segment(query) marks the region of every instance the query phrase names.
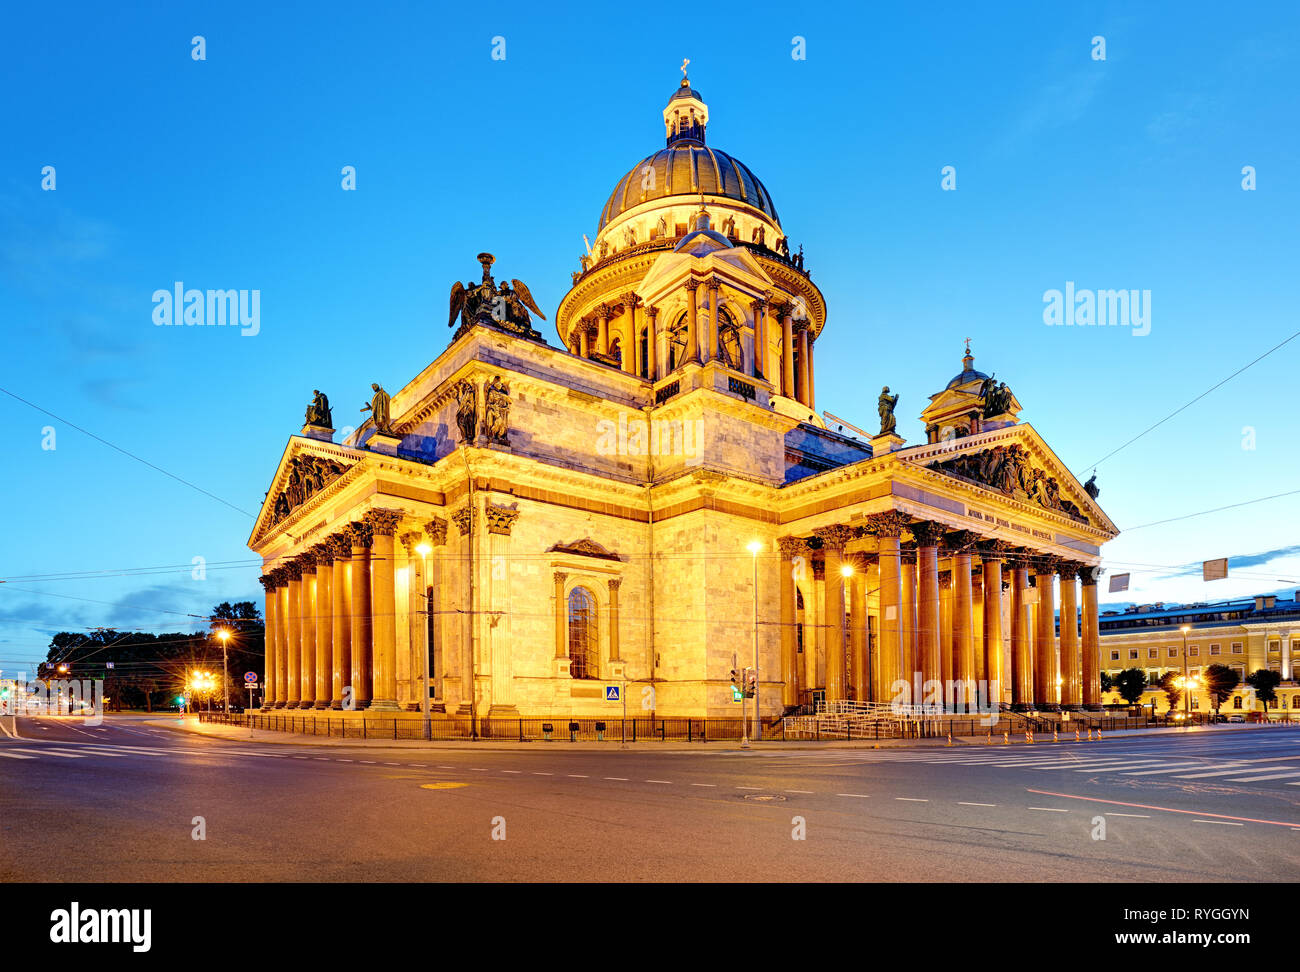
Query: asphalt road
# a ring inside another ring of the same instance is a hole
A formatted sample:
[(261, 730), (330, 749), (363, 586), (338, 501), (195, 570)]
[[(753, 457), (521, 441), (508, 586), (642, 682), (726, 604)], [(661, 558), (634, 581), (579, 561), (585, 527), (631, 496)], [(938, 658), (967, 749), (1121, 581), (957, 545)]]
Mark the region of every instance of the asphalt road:
[(962, 882), (1126, 881), (1149, 882), (1294, 881), (1300, 869), (1300, 729), (1279, 728), (1111, 739), (1105, 742), (914, 749), (701, 750), (669, 743), (663, 751), (574, 750), (542, 743), (527, 751), (374, 748), (243, 743), (148, 726), (138, 719), (109, 717), (96, 729), (77, 720), (19, 719), (16, 738), (0, 735), (0, 881), (927, 881)]

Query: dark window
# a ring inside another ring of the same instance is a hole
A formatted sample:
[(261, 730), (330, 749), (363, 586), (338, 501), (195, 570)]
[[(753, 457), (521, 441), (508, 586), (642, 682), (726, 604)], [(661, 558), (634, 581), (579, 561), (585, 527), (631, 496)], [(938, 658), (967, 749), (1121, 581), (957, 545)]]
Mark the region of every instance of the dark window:
[(568, 610), (568, 638), (571, 676), (576, 679), (593, 679), (597, 677), (597, 662), (599, 638), (595, 597), (584, 587), (576, 587), (570, 592)]

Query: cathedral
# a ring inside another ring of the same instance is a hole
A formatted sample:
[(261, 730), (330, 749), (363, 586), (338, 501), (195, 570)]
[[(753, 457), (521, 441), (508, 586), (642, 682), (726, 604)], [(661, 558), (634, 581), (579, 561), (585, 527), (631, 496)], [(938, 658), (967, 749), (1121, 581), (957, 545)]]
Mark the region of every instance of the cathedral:
[(478, 254), (482, 279), (451, 287), (448, 348), (392, 394), (374, 383), (369, 417), (356, 431), (336, 443), (327, 398), (318, 391), (300, 435), (290, 436), (248, 542), (264, 562), (267, 709), (415, 712), (428, 702), (441, 717), (618, 717), (625, 701), (629, 715), (737, 717), (735, 672), (755, 668), (759, 708), (767, 721), (820, 701), (940, 705), (951, 713), (1004, 704), (1024, 711), (1100, 706), (1097, 584), (1101, 546), (1118, 532), (1097, 503), (1097, 487), (1078, 483), (1021, 413), (1014, 392), (976, 369), (970, 349), (921, 414), (927, 440), (910, 445), (895, 431), (894, 393), (880, 392), (878, 433), (817, 412), (815, 360), (825, 340), (832, 354), (852, 351), (851, 339), (827, 330), (829, 311), (799, 248), (793, 251), (769, 190), (746, 165), (708, 142), (709, 108), (685, 76), (662, 110), (664, 143), (616, 180), (571, 286), (549, 322), (522, 280), (494, 277), (494, 256)]

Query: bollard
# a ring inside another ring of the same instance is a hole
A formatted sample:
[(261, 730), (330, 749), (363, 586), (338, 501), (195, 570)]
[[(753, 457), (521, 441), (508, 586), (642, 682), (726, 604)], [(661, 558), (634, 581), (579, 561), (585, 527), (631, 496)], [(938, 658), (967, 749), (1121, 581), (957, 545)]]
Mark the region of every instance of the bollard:
[(1053, 743), (1059, 742), (1058, 731), (1055, 727), (1053, 730)]
[(1009, 731), (1004, 732), (1004, 745), (1009, 745)]
[(1081, 741), (1080, 730), (1076, 728), (1074, 732), (1075, 736), (1075, 741)]
[(1032, 744), (1033, 742), (1033, 735), (1031, 730), (1027, 730), (1025, 734), (1026, 738), (1026, 742)]
[(991, 729), (986, 732), (986, 744), (991, 744)]
[(953, 743), (951, 731), (947, 732), (947, 741), (946, 745), (951, 747)]

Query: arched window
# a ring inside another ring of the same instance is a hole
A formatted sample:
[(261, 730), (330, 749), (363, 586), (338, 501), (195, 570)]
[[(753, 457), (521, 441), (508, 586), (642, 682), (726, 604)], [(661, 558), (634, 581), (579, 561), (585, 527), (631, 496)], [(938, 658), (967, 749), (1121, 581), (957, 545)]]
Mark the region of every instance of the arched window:
[(647, 379), (651, 377), (649, 373), (649, 329), (647, 328), (640, 331), (640, 361), (641, 363), (640, 376)]
[(725, 309), (720, 309), (718, 325), (718, 345), (717, 354), (719, 359), (728, 367), (738, 371), (743, 370), (743, 354), (742, 341), (740, 329)]
[(576, 679), (595, 679), (597, 675), (597, 664), (599, 640), (596, 601), (591, 592), (582, 587), (575, 587), (570, 593), (568, 603), (568, 638), (571, 676)]

